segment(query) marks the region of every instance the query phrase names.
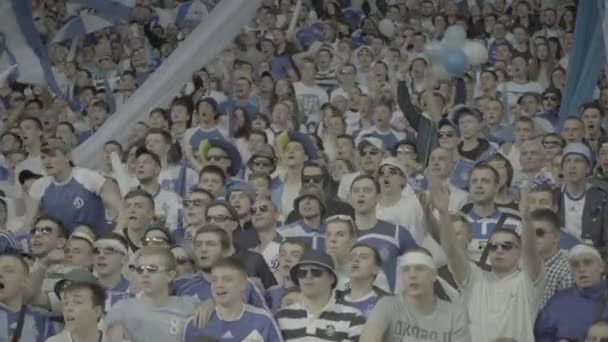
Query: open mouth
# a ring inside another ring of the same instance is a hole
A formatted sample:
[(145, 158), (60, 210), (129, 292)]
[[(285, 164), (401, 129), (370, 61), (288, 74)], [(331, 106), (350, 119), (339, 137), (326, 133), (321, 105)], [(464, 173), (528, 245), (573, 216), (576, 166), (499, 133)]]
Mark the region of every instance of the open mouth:
[(0, 290), (2, 290), (6, 287), (5, 286), (4, 282), (0, 282)]

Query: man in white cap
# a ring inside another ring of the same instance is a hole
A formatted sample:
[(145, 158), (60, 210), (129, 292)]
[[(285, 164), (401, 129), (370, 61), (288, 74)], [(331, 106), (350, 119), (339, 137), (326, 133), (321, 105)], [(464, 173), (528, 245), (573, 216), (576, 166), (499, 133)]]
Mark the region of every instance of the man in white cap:
[(425, 230), (423, 211), (419, 201), (414, 191), (408, 186), (406, 169), (397, 157), (388, 157), (382, 161), (378, 170), (378, 179), (380, 184), (381, 192), (376, 211), (378, 218), (394, 224), (400, 225), (408, 229), (418, 244), (422, 242), (425, 234)]
[(488, 246), (491, 271), (485, 271), (471, 263), (464, 249), (452, 242), (457, 240), (448, 208), (449, 197), (446, 188), (439, 185), (432, 184), (430, 191), (432, 205), (439, 211), (440, 221), (440, 235), (441, 245), (448, 258), (448, 265), (460, 289), (471, 316), (471, 342), (488, 342), (500, 337), (514, 338), (518, 341), (533, 341), (533, 321), (539, 307), (545, 283), (545, 272), (543, 262), (537, 250), (535, 233), (531, 227), (527, 202), (527, 194), (522, 194), (521, 212), (524, 222), (521, 236), (512, 229), (504, 228), (496, 228), (489, 237)]
[(553, 296), (538, 315), (534, 329), (535, 341), (540, 342), (558, 341), (562, 339), (575, 340), (581, 339), (595, 320), (608, 318), (608, 310), (606, 310), (606, 292), (608, 288), (603, 276), (605, 266), (599, 252), (593, 247), (584, 244), (580, 244), (569, 251), (568, 259), (574, 274), (575, 286), (557, 293)]
[(433, 260), (429, 252), (422, 248), (416, 248), (408, 251), (400, 258), (399, 267), (399, 273), (402, 291), (395, 296), (388, 296), (380, 299), (370, 314), (363, 330), (360, 342), (388, 341), (393, 342), (428, 340), (462, 342), (471, 341), (468, 315), (465, 307), (459, 303), (450, 303), (437, 298), (434, 291), (434, 283), (437, 277), (437, 271)]
[(605, 230), (608, 225), (608, 194), (600, 188), (589, 184), (588, 180), (593, 163), (590, 149), (582, 143), (570, 143), (565, 148), (562, 155), (562, 171), (565, 183), (563, 187), (559, 213), (562, 224), (568, 232), (572, 232), (575, 236), (583, 241), (590, 241), (600, 249), (601, 254), (605, 254), (606, 242), (604, 238)]
[(358, 142), (357, 147), (359, 154), (359, 161), (360, 171), (358, 171), (345, 175), (340, 182), (338, 193), (338, 197), (345, 202), (350, 202), (350, 190), (353, 180), (362, 174), (375, 175), (376, 172), (383, 158), (384, 153), (386, 149), (383, 142), (378, 138), (369, 136), (365, 136)]

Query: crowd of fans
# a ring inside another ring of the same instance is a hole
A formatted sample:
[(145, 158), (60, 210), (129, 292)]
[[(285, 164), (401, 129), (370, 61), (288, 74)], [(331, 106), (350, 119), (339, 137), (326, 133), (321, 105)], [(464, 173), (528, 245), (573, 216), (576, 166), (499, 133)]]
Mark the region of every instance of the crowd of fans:
[[(103, 150), (104, 168), (92, 170), (73, 163), (71, 151), (89, 139), (128, 102), (138, 88), (205, 17), (193, 16), (192, 6), (204, 6), (209, 15), (220, 1), (135, 0), (130, 21), (61, 43), (52, 39), (65, 20), (82, 8), (67, 0), (31, 0), (34, 24), (47, 48), (61, 97), (43, 86), (7, 81), (0, 88), (1, 145), (0, 186), (0, 340), (61, 342), (282, 341), (400, 341), (517, 342), (608, 341), (608, 285), (604, 278), (608, 236), (608, 76), (601, 74), (593, 100), (561, 121), (559, 116), (574, 33), (577, 3), (566, 0), (267, 0), (257, 11), (254, 19), (214, 61), (196, 71), (168, 106), (151, 110), (147, 121), (131, 123), (128, 141), (106, 140)], [(463, 25), (469, 39), (481, 40), (489, 50), (488, 63), (446, 80), (436, 79), (424, 46), (439, 39), (450, 25)]]

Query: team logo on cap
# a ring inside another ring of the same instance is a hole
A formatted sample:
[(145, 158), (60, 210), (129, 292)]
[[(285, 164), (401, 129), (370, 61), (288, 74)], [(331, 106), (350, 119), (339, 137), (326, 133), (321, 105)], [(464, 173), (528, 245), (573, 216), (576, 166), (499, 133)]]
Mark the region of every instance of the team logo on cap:
[(329, 337), (333, 336), (335, 334), (336, 330), (334, 326), (332, 325), (328, 325), (326, 328), (326, 335)]

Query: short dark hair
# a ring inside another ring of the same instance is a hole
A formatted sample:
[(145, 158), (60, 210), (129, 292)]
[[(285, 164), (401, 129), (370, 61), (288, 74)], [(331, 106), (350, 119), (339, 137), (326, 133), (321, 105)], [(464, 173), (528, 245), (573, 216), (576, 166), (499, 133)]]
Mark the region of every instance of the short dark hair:
[(241, 260), (233, 256), (231, 256), (219, 260), (212, 266), (212, 270), (219, 268), (227, 268), (232, 269), (237, 271), (246, 279), (248, 275), (245, 266)]
[(604, 117), (604, 112), (601, 107), (597, 102), (593, 101), (585, 103), (582, 105), (580, 110), (581, 116), (585, 111), (589, 109), (593, 109), (597, 110), (600, 114), (601, 117)]
[(521, 236), (514, 230), (506, 228), (496, 228), (491, 234), (488, 240), (488, 243), (492, 238), (493, 236), (500, 233), (507, 234), (513, 236), (518, 243), (519, 244), (521, 245)]
[(110, 108), (108, 104), (105, 101), (101, 100), (97, 100), (90, 104), (90, 108), (98, 108), (103, 110), (107, 113), (110, 113)]
[(215, 199), (210, 202), (209, 202), (205, 208), (205, 216), (209, 215), (208, 214), (209, 209), (213, 207), (220, 206), (224, 207), (229, 213), (231, 217), (231, 219), (238, 222), (238, 214), (234, 208), (228, 201), (224, 200), (219, 200)]
[(171, 133), (164, 129), (160, 128), (150, 128), (147, 133), (146, 137), (152, 134), (157, 134), (162, 136), (164, 141), (167, 145), (171, 145), (172, 143), (172, 137)]
[(118, 233), (114, 232), (107, 232), (97, 237), (96, 241), (105, 239), (118, 241), (121, 245), (123, 245), (128, 251), (128, 242), (126, 238), (122, 235)]
[(369, 180), (374, 184), (376, 191), (378, 195), (381, 191), (380, 184), (376, 178), (370, 175), (365, 174), (361, 174), (354, 179), (352, 183), (351, 182), (350, 191), (351, 191), (355, 184), (356, 183), (363, 180)]
[(200, 228), (196, 231), (193, 239), (196, 240), (197, 237), (202, 234), (215, 234), (220, 240), (221, 249), (225, 251), (230, 249), (230, 238), (227, 232), (220, 227), (216, 225), (212, 224), (207, 224)]
[[(475, 165), (471, 170), (469, 174), (471, 176), (472, 176), (473, 172), (478, 171), (485, 170), (490, 171), (493, 175), (495, 179), (495, 183), (498, 184), (499, 182), (500, 177), (498, 171), (490, 165), (485, 161)], [(470, 180), (472, 177), (469, 177), (469, 183), (470, 185)]]
[(153, 196), (147, 192), (143, 190), (137, 189), (135, 189), (130, 191), (126, 194), (124, 198), (124, 202), (125, 202), (130, 199), (137, 197), (142, 197), (146, 199), (152, 207), (153, 209), (155, 205)]
[(66, 292), (84, 288), (90, 290), (91, 294), (91, 298), (93, 307), (100, 307), (104, 310), (106, 298), (106, 291), (102, 288), (98, 286), (95, 286), (91, 284), (81, 283), (70, 283), (61, 290), (62, 293)]
[(58, 231), (59, 237), (65, 238), (66, 239), (70, 236), (70, 232), (65, 226), (62, 221), (57, 218), (57, 217), (47, 214), (43, 214), (39, 216), (38, 217), (34, 222), (34, 226), (40, 222), (41, 221), (49, 221), (54, 223), (58, 227)]
[(118, 141), (114, 140), (110, 140), (106, 142), (105, 141), (104, 146), (108, 145), (112, 145), (118, 147), (119, 149), (119, 153), (122, 154), (123, 152), (123, 148), (121, 144)]
[(158, 155), (150, 150), (144, 147), (139, 147), (136, 152), (135, 156), (135, 160), (144, 155), (150, 156), (155, 163), (161, 168), (162, 164)]
[(535, 185), (530, 189), (530, 193), (538, 193), (543, 192), (548, 193), (551, 195), (552, 199), (552, 204), (556, 207), (559, 203), (561, 195), (559, 197), (557, 189), (546, 183), (542, 183), (540, 184)]
[(358, 242), (353, 245), (350, 250), (352, 251), (356, 248), (363, 247), (372, 250), (374, 257), (374, 261), (376, 266), (381, 266), (382, 264), (382, 260), (380, 255), (377, 249), (371, 245), (364, 242)]
[(0, 254), (0, 258), (12, 258), (17, 260), (23, 268), (24, 274), (28, 275), (30, 271), (30, 269), (29, 265), (23, 255), (18, 252), (20, 251), (14, 250), (8, 253)]
[(263, 131), (258, 129), (251, 129), (249, 133), (248, 138), (252, 135), (258, 135), (263, 137), (264, 141), (264, 143), (268, 144), (268, 138), (267, 134)]
[(504, 162), (507, 173), (507, 177), (506, 186), (508, 188), (510, 188), (514, 175), (514, 169), (510, 161), (500, 153), (495, 153), (489, 157), (489, 158), (484, 162), (489, 163), (493, 161), (497, 161)]
[(292, 244), (301, 247), (303, 252), (309, 249), (309, 245), (304, 240), (291, 237), (287, 237), (281, 242), (280, 246), (282, 246), (286, 244)]
[(541, 221), (549, 223), (555, 231), (560, 231), (560, 221), (558, 216), (553, 210), (543, 208), (535, 210), (530, 213), (530, 221)]
[(199, 178), (202, 178), (202, 175), (206, 173), (215, 174), (216, 174), (221, 177), (222, 181), (223, 182), (221, 183), (225, 185), (226, 181), (226, 176), (221, 168), (215, 165), (207, 165), (203, 167), (199, 173)]

